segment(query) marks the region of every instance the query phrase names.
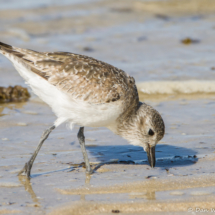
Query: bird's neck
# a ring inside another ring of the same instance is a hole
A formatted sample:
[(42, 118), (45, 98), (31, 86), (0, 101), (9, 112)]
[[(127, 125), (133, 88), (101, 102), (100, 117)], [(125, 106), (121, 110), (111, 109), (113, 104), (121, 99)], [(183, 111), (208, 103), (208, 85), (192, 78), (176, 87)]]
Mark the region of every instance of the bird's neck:
[(139, 108), (142, 104), (140, 101), (139, 104), (136, 106), (131, 106), (124, 111), (118, 118), (115, 122), (115, 123), (107, 127), (116, 134), (121, 136), (126, 139), (128, 132), (133, 130), (133, 123), (135, 120), (137, 116), (137, 112)]

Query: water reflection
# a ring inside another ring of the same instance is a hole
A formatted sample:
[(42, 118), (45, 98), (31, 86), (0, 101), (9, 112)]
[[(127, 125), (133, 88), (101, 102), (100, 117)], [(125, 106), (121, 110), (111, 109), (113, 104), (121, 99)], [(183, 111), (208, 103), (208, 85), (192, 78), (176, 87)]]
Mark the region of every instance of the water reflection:
[(2, 116), (9, 115), (11, 111), (18, 111), (18, 109), (24, 108), (22, 107), (28, 103), (26, 102), (21, 102), (19, 103), (6, 103), (6, 104), (4, 103), (0, 103), (0, 117)]
[(32, 188), (30, 180), (26, 178), (28, 177), (24, 176), (20, 176), (22, 175), (18, 176), (18, 178), (20, 182), (24, 187), (25, 189), (30, 195), (34, 203), (37, 203), (39, 207), (41, 206), (39, 201), (34, 191), (33, 192), (33, 188)]
[(88, 186), (90, 185), (91, 175), (90, 174), (86, 174), (85, 185)]
[(149, 191), (142, 193), (130, 193), (129, 196), (130, 199), (143, 199), (152, 200), (156, 200), (156, 196), (155, 191), (150, 191), (149, 189)]

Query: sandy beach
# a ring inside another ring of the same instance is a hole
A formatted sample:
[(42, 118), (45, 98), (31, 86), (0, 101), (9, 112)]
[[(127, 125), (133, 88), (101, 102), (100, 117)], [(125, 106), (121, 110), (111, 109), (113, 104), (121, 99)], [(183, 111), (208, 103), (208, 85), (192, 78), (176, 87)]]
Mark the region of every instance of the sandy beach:
[(215, 126), (215, 58), (214, 42), (215, 26), (215, 4), (213, 0), (194, 0), (186, 1), (170, 0), (166, 1), (88, 0), (74, 1), (64, 0), (60, 3), (55, 1), (39, 1), (30, 3), (24, 0), (7, 2), (2, 0), (0, 8), (0, 41), (16, 46), (41, 51), (67, 51), (87, 55), (106, 62), (122, 69), (135, 78), (141, 100), (152, 106), (160, 112), (166, 124), (166, 134), (156, 147), (156, 166), (153, 170), (148, 164), (147, 156), (141, 147), (131, 145), (125, 140), (105, 128), (85, 128), (86, 145), (91, 165), (95, 171), (93, 175), (86, 175), (82, 154), (77, 138), (78, 126), (71, 131), (64, 125), (57, 128), (46, 141), (35, 161), (32, 171), (32, 177), (30, 181), (23, 176), (17, 176), (17, 174), (34, 151), (43, 131), (53, 123), (56, 118), (49, 107), (33, 94), (8, 60), (1, 55), (0, 60), (0, 86), (5, 87), (19, 85), (28, 88), (32, 97), (25, 103), (0, 103), (0, 214), (47, 214), (54, 215), (127, 214), (131, 215), (142, 214), (183, 214), (212, 213), (215, 208), (215, 170), (214, 166), (215, 156), (214, 132)]

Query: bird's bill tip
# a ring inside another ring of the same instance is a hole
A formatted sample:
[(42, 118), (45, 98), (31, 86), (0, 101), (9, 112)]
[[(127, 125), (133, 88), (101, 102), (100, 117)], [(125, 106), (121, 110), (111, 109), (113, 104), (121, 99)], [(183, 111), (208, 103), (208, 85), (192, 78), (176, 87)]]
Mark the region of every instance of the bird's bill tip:
[(151, 167), (154, 168), (155, 166), (156, 161), (155, 154), (155, 146), (153, 146), (153, 147), (149, 145), (147, 152), (148, 160)]

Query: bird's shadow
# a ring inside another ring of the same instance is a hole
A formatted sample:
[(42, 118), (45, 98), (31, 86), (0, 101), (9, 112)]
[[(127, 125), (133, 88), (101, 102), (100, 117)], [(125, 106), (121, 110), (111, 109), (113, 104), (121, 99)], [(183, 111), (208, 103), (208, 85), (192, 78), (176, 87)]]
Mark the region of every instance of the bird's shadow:
[[(143, 148), (138, 146), (128, 145), (114, 145), (116, 146), (107, 145), (103, 146), (99, 145), (91, 145), (86, 146), (88, 152), (93, 156), (91, 157), (96, 157), (100, 163), (99, 167), (103, 164), (109, 164), (113, 163), (122, 164), (131, 164), (148, 165), (148, 161), (146, 152), (144, 152)], [(160, 144), (156, 146), (156, 167), (170, 167), (192, 165), (198, 161), (197, 155), (196, 157), (197, 152), (192, 149), (182, 147)]]
[(74, 168), (72, 167), (68, 167), (70, 168), (65, 168), (57, 170), (45, 172), (31, 174), (31, 178), (34, 178), (40, 176), (49, 174), (57, 172), (65, 171), (70, 172), (74, 170)]

